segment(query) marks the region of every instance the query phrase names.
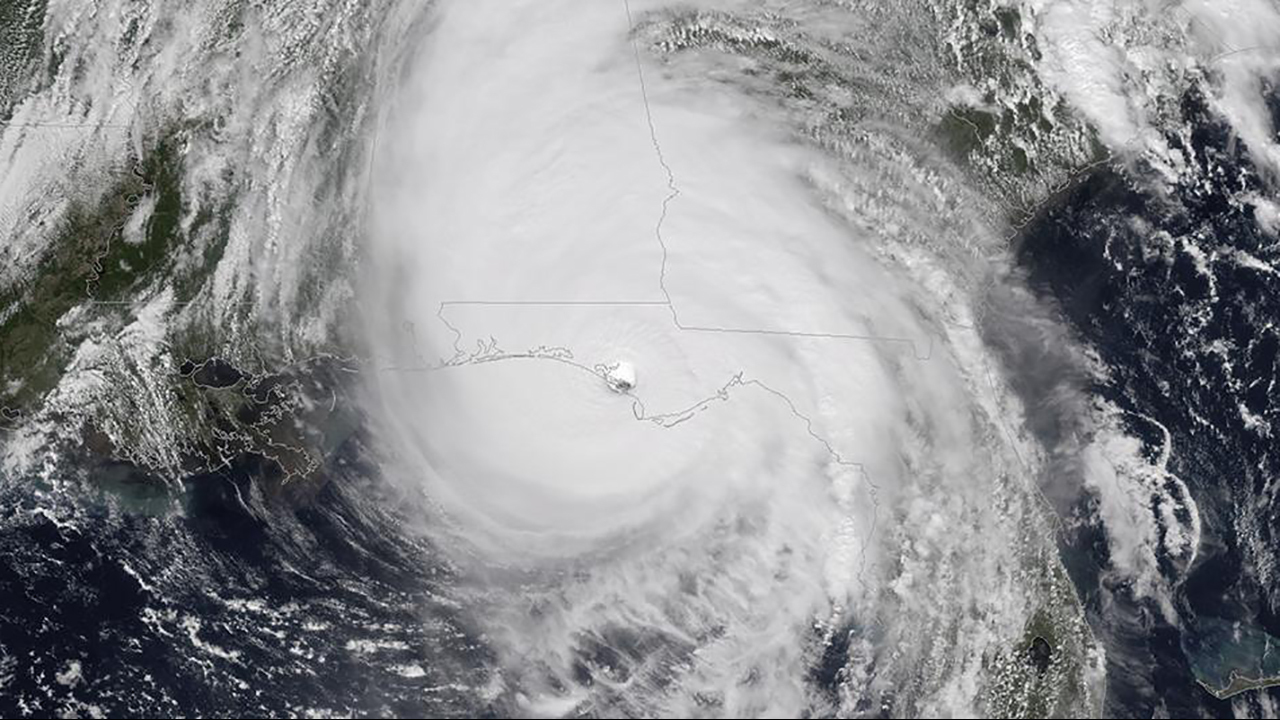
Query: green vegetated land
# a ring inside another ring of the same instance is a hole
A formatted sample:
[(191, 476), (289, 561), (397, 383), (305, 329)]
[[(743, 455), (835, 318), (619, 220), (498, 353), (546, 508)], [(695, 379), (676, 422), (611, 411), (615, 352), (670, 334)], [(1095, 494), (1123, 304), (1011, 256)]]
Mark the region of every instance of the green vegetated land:
[[(180, 191), (181, 160), (176, 136), (169, 136), (154, 145), (145, 157), (128, 161), (96, 200), (73, 199), (51, 236), (35, 270), (12, 286), (0, 290), (0, 402), (10, 416), (26, 409), (55, 386), (73, 350), (64, 342), (57, 322), (69, 311), (88, 300), (119, 304), (133, 297), (140, 288), (152, 282), (169, 261), (170, 251), (178, 241), (182, 202)], [(124, 228), (142, 202), (155, 203), (137, 242), (125, 242)]]

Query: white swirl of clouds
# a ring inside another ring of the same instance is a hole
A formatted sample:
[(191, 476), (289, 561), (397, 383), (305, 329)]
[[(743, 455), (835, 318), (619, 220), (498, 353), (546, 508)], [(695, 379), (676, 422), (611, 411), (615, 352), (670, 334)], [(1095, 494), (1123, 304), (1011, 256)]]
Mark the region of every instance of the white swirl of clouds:
[[(533, 714), (567, 712), (583, 703), (629, 712), (691, 712), (710, 703), (729, 714), (789, 714), (830, 704), (880, 703), (910, 712), (981, 713), (991, 662), (1017, 641), (1041, 597), (1026, 588), (1056, 563), (1041, 507), (1017, 454), (1017, 405), (995, 382), (967, 309), (999, 233), (981, 220), (982, 209), (926, 147), (888, 122), (870, 124), (859, 140), (800, 141), (799, 115), (743, 90), (741, 67), (708, 51), (658, 62), (649, 44), (666, 17), (649, 3), (443, 3), (405, 71), (378, 141), (370, 211), (369, 338), (380, 364), (375, 387), (403, 476), (438, 508), (430, 529), (468, 573), (486, 630), (504, 652), (506, 680)], [(853, 624), (866, 630), (850, 636), (842, 696), (815, 699), (809, 680), (824, 646)], [(635, 370), (635, 386), (620, 392), (606, 381), (620, 362)]]

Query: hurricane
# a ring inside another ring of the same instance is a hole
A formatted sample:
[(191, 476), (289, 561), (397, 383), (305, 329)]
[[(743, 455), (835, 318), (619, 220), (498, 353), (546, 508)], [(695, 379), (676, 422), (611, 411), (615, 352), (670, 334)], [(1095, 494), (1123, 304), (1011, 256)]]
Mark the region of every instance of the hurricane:
[[(1051, 545), (1022, 547), (1019, 536), (1048, 522), (1040, 498), (1001, 423), (1008, 392), (985, 381), (990, 359), (959, 299), (979, 293), (1002, 237), (942, 157), (890, 121), (888, 99), (867, 93), (859, 147), (848, 146), (770, 88), (752, 88), (742, 60), (690, 49), (660, 61), (645, 49), (716, 31), (707, 19), (629, 4), (494, 5), (447, 6), (400, 77), (371, 168), (371, 345), (384, 360), (374, 384), (405, 483), (419, 485), (439, 515), (430, 530), (477, 579), (477, 601), (488, 606), (532, 709), (583, 702), (627, 712), (777, 714), (840, 708), (847, 698), (812, 699), (814, 666), (836, 637), (847, 648), (850, 679), (866, 676), (858, 702), (897, 711), (950, 712), (991, 648), (1015, 645), (1041, 600), (1025, 593), (1028, 573), (1045, 572)], [(1090, 701), (1086, 662), (1075, 668), (1079, 707)], [(837, 28), (842, 14), (832, 8), (804, 26)], [(760, 31), (740, 41), (767, 49), (784, 41)], [(912, 677), (919, 664), (938, 652), (948, 656), (931, 673)], [(635, 380), (620, 389), (608, 382), (621, 362)], [(880, 189), (851, 203), (850, 187)]]
[(1268, 2), (1008, 0), (456, 0), (148, 2), (19, 0), (0, 9), (0, 615), (0, 710), (12, 716), (979, 717), (1274, 717), (1280, 676), (1280, 573), (1275, 562), (1277, 329), (1280, 13)]

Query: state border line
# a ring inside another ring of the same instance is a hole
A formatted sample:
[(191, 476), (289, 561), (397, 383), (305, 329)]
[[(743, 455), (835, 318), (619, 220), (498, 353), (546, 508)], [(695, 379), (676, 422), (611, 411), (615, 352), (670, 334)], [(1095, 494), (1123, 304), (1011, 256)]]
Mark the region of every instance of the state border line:
[(669, 249), (662, 233), (671, 202), (681, 195), (673, 170), (666, 159), (657, 134), (647, 89), (639, 46), (635, 38), (635, 26), (629, 0), (623, 0), (628, 26), (628, 30), (651, 143), (658, 161), (665, 174), (668, 191), (662, 202), (660, 215), (654, 227), (654, 234), (662, 253), (658, 282), (664, 301), (614, 300), (445, 300), (440, 303), (436, 315), (455, 335), (455, 350), (462, 337), (462, 331), (444, 318), (446, 308), (457, 306), (513, 306), (547, 307), (562, 306), (635, 307), (639, 306), (666, 307), (670, 312), (673, 324), (678, 330), (691, 332), (854, 341), (909, 346), (916, 361), (928, 361), (932, 359), (935, 337), (927, 335), (927, 347), (922, 355), (917, 339), (871, 334), (805, 331), (759, 328), (745, 328), (705, 325), (687, 325), (680, 320), (678, 310), (666, 285)]

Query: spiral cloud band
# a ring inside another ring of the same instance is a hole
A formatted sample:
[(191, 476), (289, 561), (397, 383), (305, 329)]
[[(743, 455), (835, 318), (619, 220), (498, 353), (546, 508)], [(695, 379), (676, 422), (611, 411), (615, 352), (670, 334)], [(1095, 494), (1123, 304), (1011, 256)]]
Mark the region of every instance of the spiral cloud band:
[[(1015, 584), (1031, 550), (1013, 541), (1021, 523), (1042, 522), (1031, 490), (1009, 475), (1015, 457), (988, 415), (1001, 392), (980, 374), (985, 362), (955, 297), (983, 272), (972, 249), (997, 237), (930, 184), (947, 181), (924, 153), (914, 174), (887, 173), (888, 159), (912, 148), (888, 126), (842, 154), (804, 140), (795, 113), (735, 82), (733, 66), (683, 75), (680, 62), (658, 62), (649, 48), (663, 13), (620, 2), (456, 3), (443, 6), (429, 40), (411, 60), (378, 142), (371, 219), (377, 287), (390, 319), (372, 323), (372, 343), (388, 361), (377, 388), (407, 478), (423, 488), (440, 515), (429, 530), (478, 576), (477, 602), (492, 606), (493, 632), (526, 661), (517, 664), (531, 712), (560, 712), (586, 700), (600, 704), (606, 682), (676, 688), (659, 696), (629, 693), (623, 707), (684, 711), (711, 696), (733, 712), (792, 713), (805, 706), (814, 653), (854, 623), (889, 623), (865, 638), (865, 662), (912, 671), (909, 655), (943, 642), (968, 649), (926, 685), (941, 694), (976, 671), (987, 644), (1014, 643), (1032, 603)], [(876, 207), (849, 204), (845, 187), (880, 183)], [(932, 244), (886, 248), (884, 230), (927, 237)], [(878, 658), (894, 634), (935, 637)], [(1009, 538), (972, 557), (955, 540)], [(916, 587), (918, 572), (949, 576), (943, 587)], [(949, 238), (968, 229), (979, 234), (949, 247)], [(945, 277), (936, 268), (957, 258), (964, 262)]]

